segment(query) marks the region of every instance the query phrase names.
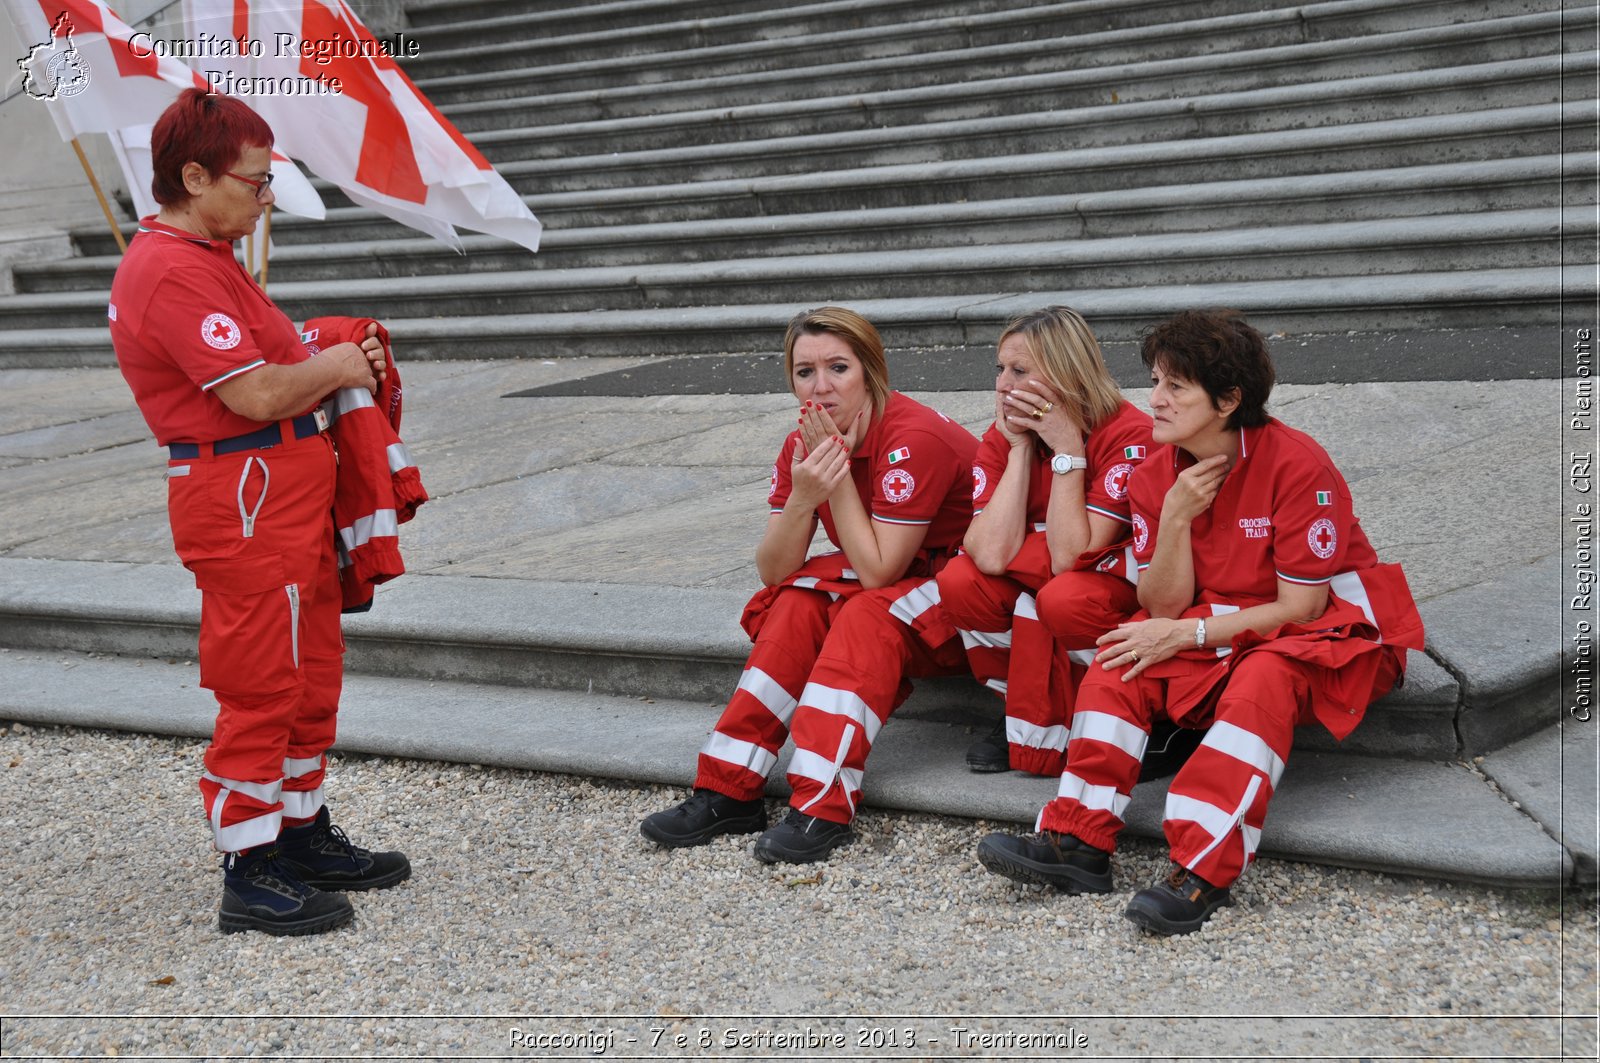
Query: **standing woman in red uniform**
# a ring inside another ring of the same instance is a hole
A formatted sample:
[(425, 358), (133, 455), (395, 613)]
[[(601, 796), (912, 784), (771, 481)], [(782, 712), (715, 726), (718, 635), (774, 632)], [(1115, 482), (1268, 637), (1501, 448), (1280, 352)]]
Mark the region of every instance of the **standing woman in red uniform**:
[[(981, 773), (1017, 769), (1053, 777), (1061, 771), (1076, 686), (1094, 655), (1095, 639), (1138, 609), (1126, 546), (1132, 540), (1127, 488), (1129, 477), (1150, 446), (1150, 417), (1125, 400), (1106, 367), (1097, 339), (1081, 316), (1069, 308), (1051, 305), (1014, 319), (999, 336), (994, 422), (982, 439), (972, 471), (974, 518), (964, 538), (964, 550), (938, 576), (942, 608), (961, 632), (975, 676), (1004, 698), (1005, 711), (997, 729), (967, 750), (968, 767)], [(1077, 641), (1057, 641), (1041, 623), (1039, 592), (1049, 583), (1058, 624), (1085, 632)]]
[(1141, 612), (1098, 639), (1102, 649), (1080, 691), (1057, 796), (1040, 812), (1038, 833), (1021, 836), (989, 835), (977, 847), (983, 866), (1010, 879), (1054, 885), (1069, 892), (1110, 892), (1110, 859), (1154, 718), (1206, 730), (1200, 745), (1170, 783), (1163, 821), (1174, 867), (1165, 879), (1133, 896), (1125, 915), (1141, 927), (1166, 935), (1194, 932), (1229, 898), (1229, 888), (1255, 857), (1269, 801), (1281, 779), (1297, 725), (1323, 725), (1338, 739), (1352, 732), (1368, 706), (1402, 679), (1406, 650), (1423, 648), (1422, 624), (1400, 566), (1380, 563), (1354, 514), (1347, 484), (1321, 445), (1267, 414), (1265, 405), (1276, 375), (1264, 338), (1234, 310), (1183, 312), (1147, 333), (1141, 355), (1152, 376), (1153, 439), (1160, 447), (1135, 471), (1130, 492)]
[[(959, 544), (971, 514), (968, 479), (977, 442), (965, 429), (929, 407), (890, 390), (882, 341), (871, 323), (846, 308), (824, 307), (796, 315), (785, 334), (785, 366), (791, 389), (800, 402), (799, 427), (785, 439), (772, 475), (767, 529), (755, 556), (764, 587), (747, 606), (741, 622), (755, 642), (741, 680), (700, 755), (693, 794), (678, 806), (650, 815), (640, 824), (643, 835), (666, 847), (701, 845), (722, 834), (753, 833), (767, 827), (763, 788), (787, 735), (797, 747), (786, 774), (792, 790), (788, 816), (757, 839), (753, 853), (765, 863), (818, 861), (850, 838), (867, 756), (878, 731), (912, 690), (907, 677), (965, 672), (961, 641), (939, 608), (934, 576)], [(806, 558), (819, 521), (836, 551)]]
[(338, 344), (311, 358), (293, 325), (234, 259), (233, 242), (252, 231), (271, 202), (270, 127), (241, 102), (191, 88), (163, 113), (152, 130), (153, 192), (161, 211), (143, 220), (114, 279), (108, 315), (117, 361), (156, 440), (168, 449), (169, 515), (176, 551), (203, 594), (199, 649), (201, 685), (214, 692), (219, 709), (199, 786), (216, 848), (225, 854), (219, 924), (224, 932), (254, 929), (277, 935), (319, 933), (349, 922), (353, 907), (338, 891), (389, 887), (409, 876), (410, 865), (402, 854), (359, 849), (331, 822), (323, 800), (324, 752), (332, 745), (342, 678), (343, 645), (332, 511), (336, 461), (318, 402), (341, 387), (374, 388), (386, 361), (378, 340)]

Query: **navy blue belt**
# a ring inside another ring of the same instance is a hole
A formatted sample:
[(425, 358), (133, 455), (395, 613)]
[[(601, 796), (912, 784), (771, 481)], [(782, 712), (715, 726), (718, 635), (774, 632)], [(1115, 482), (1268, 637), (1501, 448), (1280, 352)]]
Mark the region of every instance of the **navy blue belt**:
[(203, 455), (221, 455), (276, 446), (286, 441), (286, 435), (292, 433), (290, 440), (307, 438), (324, 431), (328, 424), (327, 414), (320, 407), (312, 412), (293, 419), (274, 423), (256, 431), (207, 444), (179, 442), (168, 445), (170, 459), (197, 459)]

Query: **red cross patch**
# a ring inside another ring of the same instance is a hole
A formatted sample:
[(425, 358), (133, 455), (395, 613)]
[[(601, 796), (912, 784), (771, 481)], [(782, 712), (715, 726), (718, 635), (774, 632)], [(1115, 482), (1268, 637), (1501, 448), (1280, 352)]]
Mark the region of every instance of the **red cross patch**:
[(1309, 547), (1318, 558), (1325, 560), (1333, 556), (1337, 548), (1337, 534), (1335, 526), (1329, 518), (1320, 518), (1308, 528), (1307, 538)]
[(200, 330), (202, 339), (213, 348), (221, 350), (228, 350), (238, 346), (242, 338), (242, 333), (238, 325), (227, 315), (220, 313), (214, 313), (207, 316), (202, 323)]
[(1126, 498), (1128, 481), (1134, 468), (1132, 464), (1127, 462), (1117, 464), (1107, 471), (1103, 479), (1103, 486), (1107, 495), (1111, 498), (1119, 501)]

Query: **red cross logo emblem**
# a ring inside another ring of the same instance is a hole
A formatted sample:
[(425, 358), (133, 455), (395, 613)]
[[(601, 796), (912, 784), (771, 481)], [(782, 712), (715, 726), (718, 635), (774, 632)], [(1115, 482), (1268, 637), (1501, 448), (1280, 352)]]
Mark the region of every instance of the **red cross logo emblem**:
[(1308, 546), (1317, 557), (1325, 560), (1333, 556), (1337, 547), (1337, 531), (1331, 520), (1327, 518), (1320, 518), (1312, 524), (1307, 533)]
[(1120, 463), (1109, 469), (1103, 480), (1103, 485), (1108, 496), (1115, 500), (1123, 500), (1127, 495), (1127, 485), (1134, 466), (1130, 463)]
[(213, 313), (204, 318), (200, 329), (202, 338), (207, 345), (218, 350), (228, 350), (237, 346), (241, 342), (242, 334), (236, 323), (225, 314)]

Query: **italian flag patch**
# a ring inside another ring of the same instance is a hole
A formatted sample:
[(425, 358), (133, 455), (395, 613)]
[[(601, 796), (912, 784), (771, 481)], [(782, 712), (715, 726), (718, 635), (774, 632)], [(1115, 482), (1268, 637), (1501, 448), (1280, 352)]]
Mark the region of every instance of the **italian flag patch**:
[(1318, 491), (1316, 494), (1316, 501), (1318, 506), (1327, 506), (1332, 504), (1332, 497), (1331, 492), (1323, 491)]
[(1128, 459), (1141, 460), (1146, 457), (1146, 448), (1143, 446), (1130, 446), (1124, 448), (1124, 457)]
[(888, 454), (887, 459), (890, 464), (894, 464), (907, 459), (912, 455), (909, 449), (904, 447), (895, 450)]

